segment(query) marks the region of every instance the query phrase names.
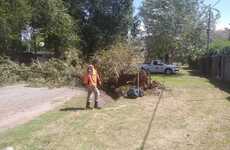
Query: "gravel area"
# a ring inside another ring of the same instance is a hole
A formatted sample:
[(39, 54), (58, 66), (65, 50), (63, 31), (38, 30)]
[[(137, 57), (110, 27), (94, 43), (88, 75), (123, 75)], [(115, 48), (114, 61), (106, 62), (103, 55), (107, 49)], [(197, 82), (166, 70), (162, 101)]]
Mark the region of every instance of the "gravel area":
[(45, 87), (43, 88), (38, 88), (26, 87), (26, 85), (16, 85), (12, 86), (0, 87), (0, 131), (9, 128), (15, 127), (16, 125), (24, 123), (43, 113), (48, 111), (58, 105), (62, 104), (68, 100), (69, 100), (75, 96), (79, 96), (85, 94), (85, 93), (84, 89), (76, 88), (69, 88), (65, 87), (61, 88), (56, 88), (50, 89)]

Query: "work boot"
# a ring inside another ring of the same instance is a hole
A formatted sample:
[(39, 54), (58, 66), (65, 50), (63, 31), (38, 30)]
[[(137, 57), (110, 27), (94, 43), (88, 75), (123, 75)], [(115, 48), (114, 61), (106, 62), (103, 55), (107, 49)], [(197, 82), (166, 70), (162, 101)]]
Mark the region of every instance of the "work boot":
[(90, 102), (87, 102), (86, 107), (86, 109), (92, 109), (90, 106)]
[(101, 108), (98, 104), (98, 102), (95, 102), (94, 108), (98, 109), (102, 109)]

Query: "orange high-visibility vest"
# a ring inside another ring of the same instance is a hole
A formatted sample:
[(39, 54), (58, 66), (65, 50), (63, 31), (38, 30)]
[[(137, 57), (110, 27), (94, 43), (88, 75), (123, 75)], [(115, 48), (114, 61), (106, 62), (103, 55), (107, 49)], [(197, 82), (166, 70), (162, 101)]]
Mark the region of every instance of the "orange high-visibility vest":
[(85, 81), (83, 81), (86, 86), (97, 86), (98, 82), (101, 82), (98, 74), (96, 70), (94, 68), (92, 74), (86, 73), (83, 80)]

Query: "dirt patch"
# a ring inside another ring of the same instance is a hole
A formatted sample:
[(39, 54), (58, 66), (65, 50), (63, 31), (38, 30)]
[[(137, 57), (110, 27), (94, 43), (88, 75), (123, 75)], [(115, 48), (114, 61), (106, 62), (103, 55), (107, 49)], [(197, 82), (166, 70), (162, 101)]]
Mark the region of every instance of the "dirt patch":
[(0, 123), (0, 132), (4, 130), (5, 129), (15, 127), (16, 125), (24, 123), (41, 114), (69, 100), (75, 96), (77, 96), (85, 94), (85, 93), (84, 89), (76, 88), (73, 89), (65, 87), (63, 88), (55, 88), (51, 89), (47, 88), (36, 88), (26, 87), (26, 85), (15, 85), (13, 86), (9, 86), (0, 88)]

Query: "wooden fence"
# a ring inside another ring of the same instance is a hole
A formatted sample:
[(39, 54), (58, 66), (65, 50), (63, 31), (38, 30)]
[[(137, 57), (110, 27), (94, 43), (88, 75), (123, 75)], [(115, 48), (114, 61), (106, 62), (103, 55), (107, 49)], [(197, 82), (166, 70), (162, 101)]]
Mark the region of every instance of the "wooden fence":
[(230, 56), (210, 56), (208, 57), (203, 57), (196, 61), (198, 62), (194, 63), (196, 64), (196, 68), (200, 70), (202, 74), (203, 74), (212, 78), (213, 78), (225, 81), (230, 81)]

